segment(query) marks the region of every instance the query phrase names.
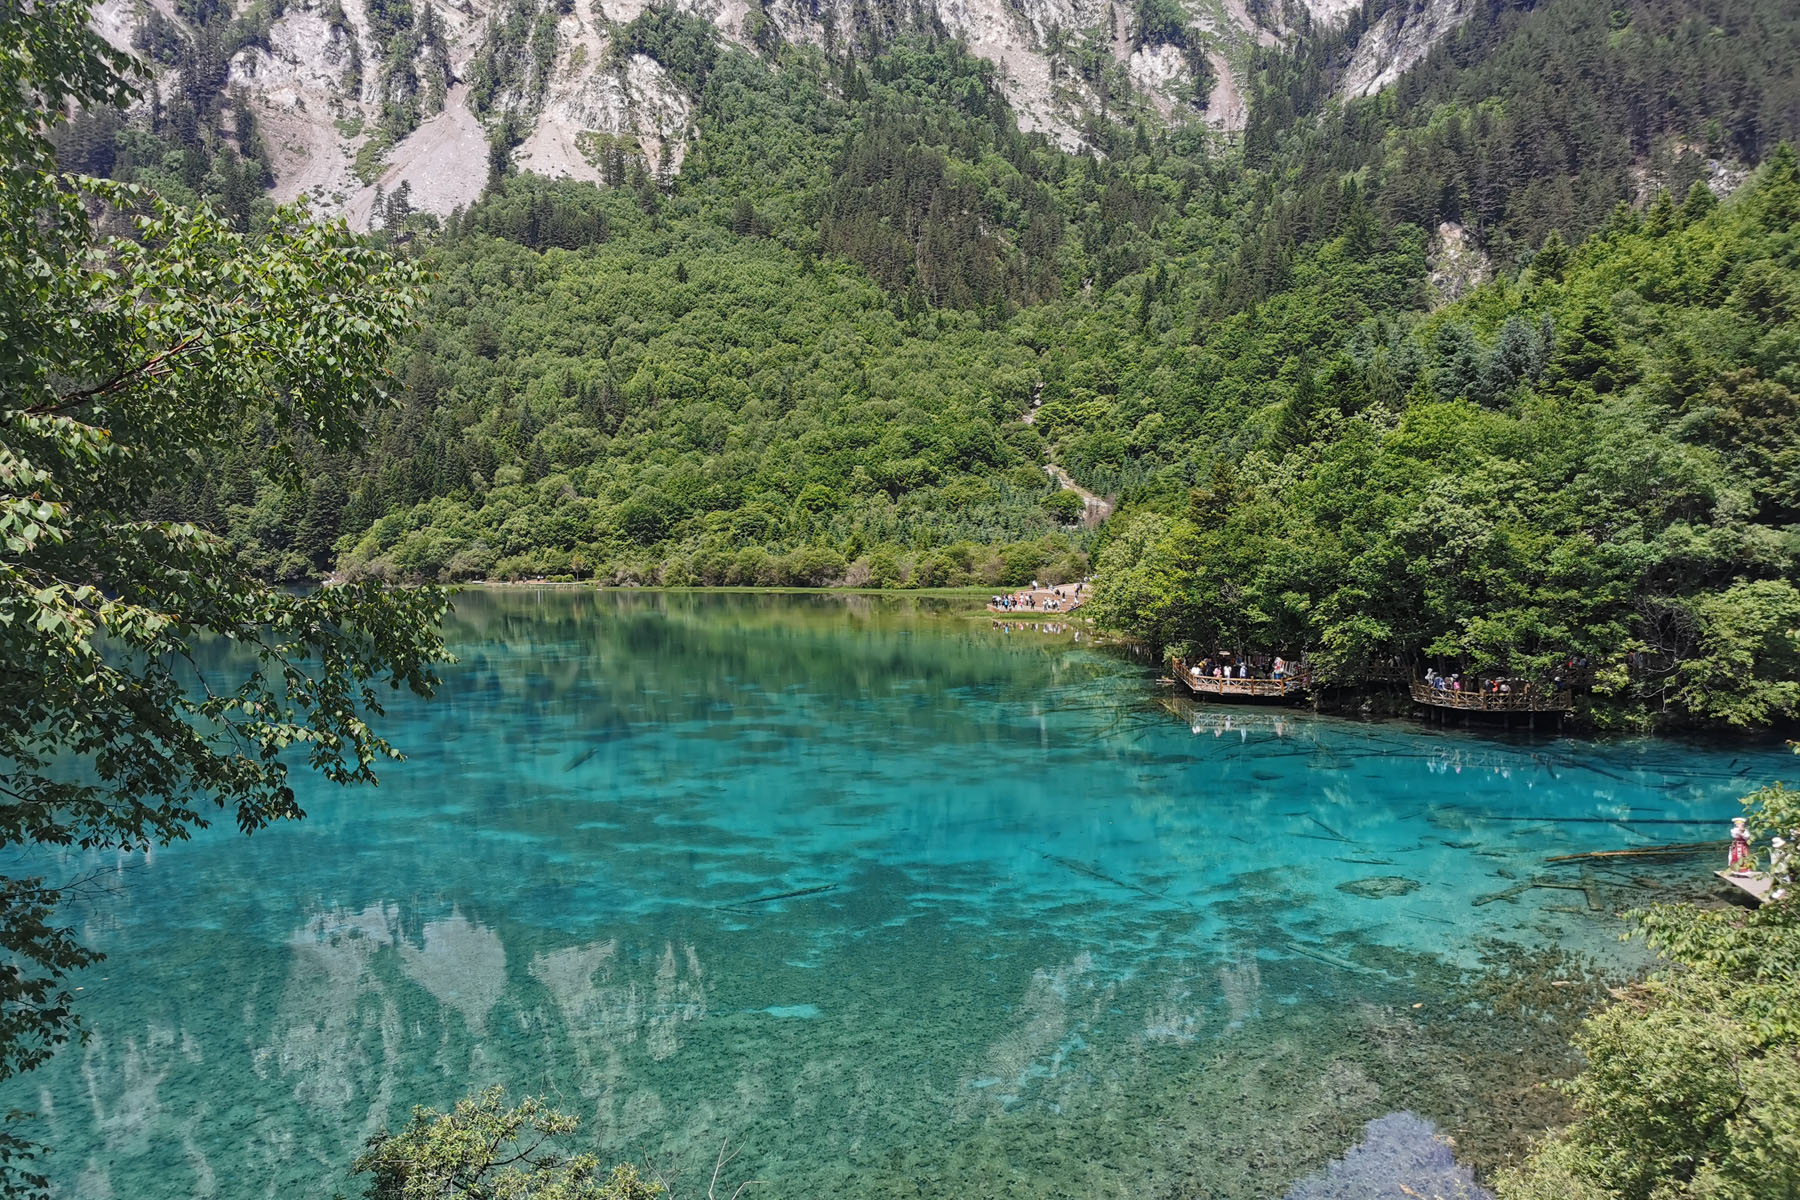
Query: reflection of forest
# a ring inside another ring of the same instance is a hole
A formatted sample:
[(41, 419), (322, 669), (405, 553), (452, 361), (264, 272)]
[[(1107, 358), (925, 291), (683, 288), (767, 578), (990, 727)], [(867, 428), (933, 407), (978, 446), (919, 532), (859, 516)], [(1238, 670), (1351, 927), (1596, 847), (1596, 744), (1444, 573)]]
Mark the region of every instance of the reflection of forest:
[[(1121, 972), (1097, 950), (1064, 956), (1027, 926), (962, 936), (883, 934), (844, 943), (840, 971), (812, 975), (813, 1003), (745, 1010), (714, 1004), (746, 963), (704, 969), (697, 945), (631, 931), (559, 946), (506, 947), (499, 930), (454, 909), (426, 918), (403, 903), (317, 912), (279, 950), (286, 974), (242, 998), (241, 1025), (216, 1020), (206, 1005), (169, 999), (80, 1051), (87, 1104), (69, 1107), (62, 1142), (86, 1163), (77, 1195), (127, 1197), (180, 1179), (186, 1195), (240, 1195), (228, 1178), (269, 1180), (280, 1194), (320, 1194), (359, 1140), (418, 1102), (444, 1103), (464, 1087), (499, 1080), (579, 1114), (596, 1150), (703, 1171), (721, 1139), (746, 1147), (745, 1166), (798, 1194), (881, 1195), (925, 1176), (955, 1186), (947, 1194), (1008, 1180), (1025, 1195), (1097, 1195), (1129, 1160), (1156, 1178), (1193, 1171), (1221, 1196), (1260, 1195), (1268, 1177), (1221, 1145), (1246, 1137), (1279, 1143), (1294, 1175), (1324, 1155), (1319, 1129), (1349, 1128), (1404, 1101), (1418, 1060), (1441, 1070), (1445, 1030), (1424, 1036), (1391, 1001), (1422, 986), (1407, 973), (1394, 996), (1381, 996), (1382, 979), (1320, 972), (1318, 964), (1199, 957)], [(1356, 1004), (1336, 996), (1345, 983), (1357, 988)], [(1002, 946), (999, 973), (985, 963)]]
[(955, 708), (960, 698), (1089, 705), (1101, 698), (1080, 693), (1084, 685), (1120, 674), (1117, 661), (1100, 654), (1071, 654), (1063, 643), (1005, 638), (955, 598), (825, 593), (786, 594), (495, 589), (460, 592), (445, 632), (461, 661), (452, 673), (482, 681), (483, 693), (454, 690), (452, 702), (545, 704), (578, 699), (588, 725), (622, 736), (630, 722), (716, 721), (756, 713), (760, 698), (794, 692), (877, 701), (907, 694)]
[(1154, 1068), (1149, 1047), (1220, 1033), (1223, 1020), (1242, 1016), (1255, 991), (1221, 973), (1224, 993), (1205, 976), (1128, 982), (1084, 952), (1057, 966), (1013, 963), (999, 992), (972, 1008), (964, 946), (892, 933), (879, 945), (845, 945), (845, 971), (868, 985), (873, 958), (888, 962), (893, 995), (855, 1020), (843, 1021), (856, 980), (820, 977), (814, 1004), (718, 1012), (697, 945), (631, 933), (508, 954), (500, 930), (453, 908), (427, 919), (411, 905), (388, 902), (317, 912), (296, 929), (271, 961), (266, 983), (243, 996), (236, 1029), (192, 996), (144, 1006), (135, 1029), (117, 1021), (79, 1055), (87, 1104), (69, 1110), (58, 1140), (85, 1159), (80, 1195), (137, 1194), (141, 1173), (190, 1180), (192, 1194), (238, 1195), (223, 1183), (226, 1171), (296, 1184), (332, 1174), (357, 1143), (419, 1102), (443, 1103), (466, 1086), (502, 1080), (516, 1091), (543, 1091), (582, 1116), (588, 1137), (614, 1155), (646, 1153), (696, 1166), (723, 1136), (752, 1143), (755, 1159), (777, 1162), (796, 1150), (809, 1161), (797, 1180), (832, 1160), (873, 1164), (893, 1146), (915, 1144), (1013, 1112), (1041, 1121), (1065, 1112), (1102, 1120), (1117, 1091)]
[[(979, 600), (948, 597), (815, 592), (798, 593), (496, 588), (459, 591), (445, 633), (454, 646), (490, 645), (529, 657), (547, 652), (644, 652), (659, 656), (672, 651), (685, 666), (719, 654), (736, 665), (755, 660), (756, 647), (782, 646), (824, 654), (822, 679), (807, 660), (790, 664), (788, 675), (824, 686), (841, 677), (838, 668), (893, 667), (900, 643), (912, 646), (904, 661), (940, 659), (947, 665), (958, 661), (956, 633), (967, 631), (971, 642), (994, 647), (991, 623), (973, 607)], [(927, 633), (934, 635), (930, 653), (911, 637)]]

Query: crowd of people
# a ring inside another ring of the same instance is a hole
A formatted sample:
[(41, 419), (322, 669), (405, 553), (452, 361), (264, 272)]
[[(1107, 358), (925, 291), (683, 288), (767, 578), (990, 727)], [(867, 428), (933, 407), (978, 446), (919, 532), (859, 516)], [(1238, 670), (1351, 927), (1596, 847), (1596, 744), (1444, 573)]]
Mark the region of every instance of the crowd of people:
[[(1465, 682), (1459, 672), (1445, 675), (1432, 668), (1427, 668), (1424, 679), (1427, 685), (1435, 690), (1455, 692), (1469, 691), (1489, 695), (1529, 694), (1535, 689), (1528, 680), (1509, 678), (1497, 678)], [(1551, 691), (1560, 691), (1563, 686), (1562, 676), (1558, 675), (1551, 682)]]
[(1297, 677), (1304, 673), (1297, 664), (1291, 663), (1281, 655), (1231, 655), (1223, 652), (1217, 656), (1209, 657), (1187, 667), (1190, 677), (1196, 681), (1204, 678), (1280, 680)]
[(1008, 594), (997, 594), (990, 597), (989, 609), (1003, 612), (1026, 611), (1041, 612), (1070, 612), (1082, 602), (1085, 581), (1069, 585), (1041, 588), (1035, 579), (1030, 589)]

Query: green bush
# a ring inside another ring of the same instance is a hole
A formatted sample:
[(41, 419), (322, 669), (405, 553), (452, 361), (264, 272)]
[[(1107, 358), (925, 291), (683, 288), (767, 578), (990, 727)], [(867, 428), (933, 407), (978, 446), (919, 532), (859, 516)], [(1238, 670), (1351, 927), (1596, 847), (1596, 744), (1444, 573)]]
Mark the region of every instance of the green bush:
[(778, 568), (781, 583), (788, 586), (811, 587), (831, 586), (842, 582), (847, 569), (847, 564), (842, 554), (828, 547), (818, 546), (806, 546), (792, 552), (780, 560)]
[(1078, 522), (1086, 511), (1085, 501), (1076, 492), (1069, 490), (1059, 490), (1047, 496), (1042, 502), (1042, 506), (1051, 517), (1062, 524), (1072, 524)]
[(891, 588), (901, 586), (906, 580), (908, 572), (898, 551), (892, 546), (879, 546), (868, 555), (867, 562), (871, 584), (876, 587)]
[(668, 1194), (662, 1184), (641, 1178), (635, 1166), (624, 1163), (604, 1172), (593, 1154), (566, 1155), (559, 1146), (578, 1128), (578, 1121), (531, 1097), (509, 1109), (503, 1088), (496, 1086), (458, 1102), (450, 1114), (416, 1106), (407, 1126), (395, 1135), (384, 1130), (370, 1138), (351, 1173), (370, 1177), (364, 1193), (367, 1200), (500, 1200), (511, 1197), (541, 1197), (545, 1200), (660, 1200)]
[[(1632, 916), (1669, 966), (1589, 1019), (1576, 1041), (1589, 1065), (1565, 1087), (1578, 1114), (1573, 1126), (1540, 1147), (1525, 1166), (1498, 1179), (1501, 1200), (1789, 1200), (1800, 1193), (1800, 900), (1785, 896), (1752, 911), (1663, 904)], [(1745, 798), (1758, 837), (1800, 827), (1800, 794), (1775, 786)]]
[(1005, 573), (998, 582), (1008, 587), (1020, 587), (1028, 584), (1039, 575), (1039, 569), (1045, 560), (1044, 549), (1040, 544), (1027, 542), (1002, 547), (1000, 554)]

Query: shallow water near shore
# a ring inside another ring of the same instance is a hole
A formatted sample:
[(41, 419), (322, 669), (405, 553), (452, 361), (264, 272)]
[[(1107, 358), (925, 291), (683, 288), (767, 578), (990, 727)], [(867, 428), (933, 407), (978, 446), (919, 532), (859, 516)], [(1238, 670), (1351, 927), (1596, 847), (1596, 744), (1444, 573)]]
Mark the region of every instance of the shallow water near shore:
[(1563, 948), (1624, 971), (1643, 965), (1614, 912), (1711, 883), (1711, 860), (1645, 867), (1547, 867), (1547, 855), (1719, 838), (1743, 792), (1794, 771), (1785, 747), (1491, 738), (1257, 710), (1181, 707), (1153, 685), (1155, 671), (1061, 633), (1009, 632), (945, 599), (511, 590), (463, 594), (448, 630), (459, 658), (437, 702), (396, 702), (384, 729), (411, 757), (369, 790), (300, 782), (307, 820), (245, 839), (224, 828), (143, 857), (34, 860), (52, 878), (98, 869), (73, 912), (82, 936), (110, 957), (77, 980), (92, 1038), (6, 1090), (0, 1101), (37, 1111), (59, 1196), (141, 1198), (355, 1195), (346, 1167), (368, 1134), (490, 1083), (551, 1098), (605, 1159), (651, 1159), (700, 1196), (722, 1142), (739, 1152), (721, 1178), (766, 1181), (747, 1196), (1278, 1196), (1382, 1112), (1413, 1107), (1478, 1147), (1490, 1097), (1510, 1095), (1508, 1053), (1556, 1060), (1561, 1046), (1499, 1019)]

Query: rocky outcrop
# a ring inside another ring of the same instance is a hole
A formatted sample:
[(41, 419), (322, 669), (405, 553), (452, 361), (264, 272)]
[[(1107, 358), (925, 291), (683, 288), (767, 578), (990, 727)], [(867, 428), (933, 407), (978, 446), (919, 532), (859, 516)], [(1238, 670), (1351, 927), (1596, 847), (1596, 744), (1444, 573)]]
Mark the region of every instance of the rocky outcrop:
[(1134, 85), (1153, 99), (1165, 117), (1173, 113), (1173, 98), (1191, 78), (1184, 53), (1178, 46), (1162, 44), (1143, 47), (1133, 52), (1127, 60), (1128, 73)]
[(1466, 20), (1471, 8), (1470, 0), (1417, 0), (1413, 5), (1392, 8), (1364, 32), (1340, 81), (1339, 92), (1347, 98), (1366, 97), (1390, 85), (1419, 61), (1444, 37)]
[(323, 212), (336, 212), (357, 187), (353, 166), (355, 153), (362, 140), (364, 77), (363, 67), (370, 43), (367, 33), (347, 24), (333, 24), (320, 4), (294, 3), (271, 25), (265, 44), (248, 46), (232, 59), (229, 86), (257, 97), (261, 125), (275, 175), (273, 193), (283, 203), (306, 196)]
[[(900, 25), (930, 15), (997, 68), (995, 76), (1025, 130), (1042, 131), (1067, 148), (1080, 148), (1084, 118), (1096, 107), (1146, 104), (1168, 120), (1200, 119), (1225, 132), (1244, 128), (1243, 80), (1255, 46), (1276, 44), (1277, 33), (1256, 23), (1243, 0), (1183, 0), (1182, 46), (1142, 39), (1124, 0), (900, 0), (879, 6), (847, 0), (676, 0), (680, 9), (715, 25), (723, 36), (753, 50), (773, 38), (840, 49), (887, 37)], [(444, 214), (476, 197), (487, 176), (488, 123), (472, 110), (464, 82), (506, 0), (417, 0), (415, 12), (430, 8), (444, 35), (435, 88), (417, 110), (418, 125), (389, 147), (380, 131), (383, 79), (392, 74), (364, 0), (285, 0), (260, 36), (248, 39), (230, 62), (229, 88), (254, 101), (279, 200), (307, 197), (321, 214), (342, 213), (361, 228), (377, 217), (375, 198), (405, 187), (412, 208)], [(557, 7), (555, 67), (538, 95), (501, 97), (499, 107), (514, 107), (524, 124), (516, 165), (540, 174), (606, 181), (603, 159), (622, 152), (656, 179), (673, 178), (692, 138), (695, 102), (661, 64), (640, 54), (621, 60), (611, 45), (617, 28), (642, 13), (651, 0), (584, 0)], [(1346, 94), (1366, 94), (1392, 80), (1460, 20), (1466, 0), (1416, 0), (1418, 10), (1384, 16), (1362, 39), (1345, 80)], [(115, 44), (128, 47), (152, 8), (180, 25), (173, 0), (101, 0), (94, 23)], [(1094, 48), (1112, 59), (1107, 97), (1077, 67)], [(1340, 20), (1356, 0), (1304, 0), (1315, 21)], [(1192, 65), (1203, 59), (1210, 68), (1210, 94), (1197, 97)], [(250, 11), (250, 0), (234, 0), (240, 13)]]
[(378, 201), (404, 190), (410, 209), (442, 215), (473, 203), (480, 196), (488, 177), (488, 144), (486, 132), (468, 108), (466, 88), (458, 84), (447, 96), (444, 111), (429, 119), (385, 155), (385, 168), (375, 183), (358, 188), (341, 209), (352, 228), (366, 230), (378, 221)]
[[(660, 64), (641, 53), (607, 68), (586, 73), (570, 72), (559, 76), (532, 133), (514, 155), (519, 167), (548, 176), (604, 181), (597, 133), (624, 143), (654, 178), (671, 179), (679, 170), (691, 137), (692, 102)], [(575, 46), (596, 44), (577, 40)]]
[(1470, 238), (1462, 225), (1454, 222), (1439, 223), (1428, 256), (1428, 277), (1434, 308), (1449, 304), (1493, 278), (1492, 264), (1480, 247)]

